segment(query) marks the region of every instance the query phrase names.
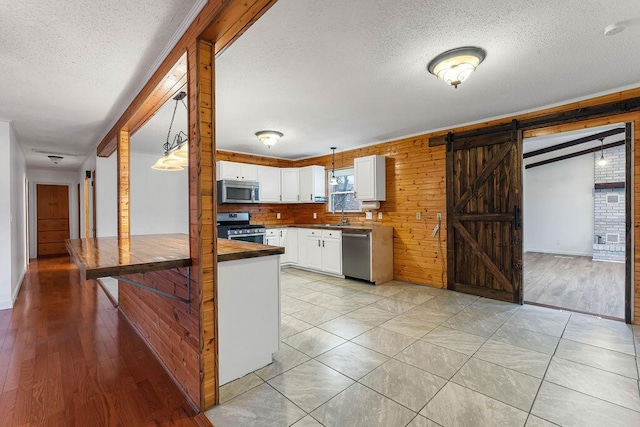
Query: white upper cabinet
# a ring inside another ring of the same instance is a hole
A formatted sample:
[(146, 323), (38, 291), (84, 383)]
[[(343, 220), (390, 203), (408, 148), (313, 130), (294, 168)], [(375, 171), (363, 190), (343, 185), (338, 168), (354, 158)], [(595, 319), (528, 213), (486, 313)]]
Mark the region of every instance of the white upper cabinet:
[(372, 156), (363, 157), (354, 159), (354, 166), (356, 199), (360, 201), (386, 201), (386, 195), (385, 156), (372, 155)]
[(291, 203), (300, 201), (299, 183), (299, 168), (280, 168), (281, 174), (281, 201), (285, 203)]
[(324, 200), (325, 194), (325, 168), (321, 166), (307, 166), (299, 169), (299, 182), (300, 202), (315, 202), (317, 196)]
[(279, 168), (266, 166), (258, 166), (258, 175), (260, 203), (279, 203), (281, 194), (281, 173)]
[(254, 181), (258, 181), (258, 165), (240, 163), (227, 161), (218, 161), (216, 164), (216, 180), (235, 180)]

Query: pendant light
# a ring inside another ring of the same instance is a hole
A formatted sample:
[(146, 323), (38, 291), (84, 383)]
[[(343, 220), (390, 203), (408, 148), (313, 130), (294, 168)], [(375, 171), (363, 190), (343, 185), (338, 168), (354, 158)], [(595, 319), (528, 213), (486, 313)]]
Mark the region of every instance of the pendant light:
[(332, 158), (332, 168), (331, 177), (329, 183), (331, 185), (337, 185), (338, 183), (337, 177), (335, 175), (335, 151), (337, 147), (331, 147), (332, 153), (333, 151)]
[(182, 102), (186, 110), (189, 110), (183, 100), (187, 95), (185, 91), (181, 91), (177, 95), (173, 97), (175, 104), (166, 141), (163, 145), (163, 155), (151, 168), (155, 170), (168, 171), (182, 171), (188, 164), (188, 140), (187, 136), (184, 132), (180, 131), (175, 135), (173, 142), (169, 143), (173, 123), (175, 118), (178, 102)]
[(597, 161), (597, 165), (602, 167), (606, 165), (607, 164), (607, 160), (604, 158), (603, 149), (604, 151), (603, 145), (604, 139), (600, 139), (601, 143), (601, 156), (599, 160)]

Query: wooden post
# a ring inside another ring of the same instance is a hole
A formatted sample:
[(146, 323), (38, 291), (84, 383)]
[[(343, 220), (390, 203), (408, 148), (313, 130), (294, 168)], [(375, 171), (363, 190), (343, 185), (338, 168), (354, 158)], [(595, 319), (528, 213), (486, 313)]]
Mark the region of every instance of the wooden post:
[(206, 41), (199, 40), (195, 45), (194, 51), (189, 51), (190, 76), (196, 76), (189, 80), (190, 109), (189, 113), (190, 133), (189, 159), (190, 201), (190, 244), (193, 263), (191, 279), (198, 282), (201, 293), (200, 305), (201, 321), (201, 390), (202, 408), (207, 408), (218, 403), (218, 382), (217, 295), (217, 277), (215, 222), (216, 213), (215, 194), (215, 167), (214, 96), (214, 45)]
[(130, 214), (129, 191), (130, 187), (129, 170), (130, 166), (129, 139), (129, 134), (128, 130), (122, 129), (118, 132), (117, 141), (117, 156), (118, 178), (118, 237), (127, 239), (130, 235)]

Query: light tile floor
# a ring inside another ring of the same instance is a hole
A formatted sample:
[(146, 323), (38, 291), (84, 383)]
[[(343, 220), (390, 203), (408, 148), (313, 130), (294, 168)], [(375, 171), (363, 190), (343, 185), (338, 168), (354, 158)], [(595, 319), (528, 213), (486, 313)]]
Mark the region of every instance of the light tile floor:
[(285, 269), (281, 276), (282, 307), (281, 348), (270, 365), (220, 388), (221, 405), (208, 410), (207, 415), (215, 426), (338, 426), (342, 427), (447, 426), (543, 426), (564, 425), (587, 426), (640, 426), (639, 360), (640, 330), (619, 322), (533, 306), (520, 306), (438, 289), (395, 281), (381, 286), (373, 286), (358, 281), (338, 279), (296, 269)]

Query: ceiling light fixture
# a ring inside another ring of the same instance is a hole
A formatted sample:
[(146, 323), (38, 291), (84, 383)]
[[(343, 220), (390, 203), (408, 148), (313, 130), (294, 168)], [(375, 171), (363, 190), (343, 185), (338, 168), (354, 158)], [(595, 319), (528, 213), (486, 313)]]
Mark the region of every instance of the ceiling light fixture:
[(265, 130), (263, 131), (259, 131), (255, 133), (255, 134), (261, 142), (269, 148), (277, 143), (283, 135), (283, 133), (277, 131), (269, 130)]
[(332, 168), (331, 177), (329, 183), (331, 185), (337, 185), (338, 183), (337, 177), (335, 175), (335, 151), (337, 147), (331, 147), (332, 153), (333, 151), (332, 158)]
[(179, 171), (184, 169), (188, 164), (188, 137), (184, 132), (180, 131), (175, 135), (173, 142), (169, 143), (173, 123), (175, 118), (178, 102), (182, 102), (186, 110), (189, 111), (184, 101), (187, 94), (183, 90), (171, 99), (176, 100), (173, 112), (166, 141), (163, 145), (163, 155), (151, 168), (155, 170), (168, 171)]
[(63, 158), (62, 156), (50, 155), (48, 157), (52, 163), (56, 166), (63, 160)]
[(604, 138), (599, 140), (601, 141), (601, 156), (599, 160), (597, 161), (597, 165), (602, 167), (603, 165), (604, 167), (607, 163), (607, 161), (604, 157), (603, 153), (604, 147), (603, 149)]
[(427, 70), (449, 85), (456, 87), (469, 77), (469, 76), (486, 57), (486, 51), (478, 47), (459, 47), (445, 52), (435, 57), (428, 65)]

